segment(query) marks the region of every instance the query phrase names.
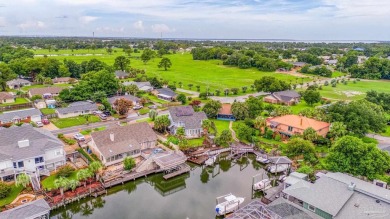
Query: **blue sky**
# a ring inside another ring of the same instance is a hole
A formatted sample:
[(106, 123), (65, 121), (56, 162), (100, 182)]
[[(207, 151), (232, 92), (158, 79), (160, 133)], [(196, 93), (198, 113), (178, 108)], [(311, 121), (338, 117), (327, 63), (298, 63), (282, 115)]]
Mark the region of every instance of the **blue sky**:
[(94, 31), (96, 36), (107, 37), (160, 37), (161, 33), (166, 38), (209, 38), (232, 39), (284, 39), (307, 40), (390, 40), (390, 0), (384, 0), (240, 0), (95, 0), (0, 0), (0, 35), (34, 35), (69, 36), (91, 36)]

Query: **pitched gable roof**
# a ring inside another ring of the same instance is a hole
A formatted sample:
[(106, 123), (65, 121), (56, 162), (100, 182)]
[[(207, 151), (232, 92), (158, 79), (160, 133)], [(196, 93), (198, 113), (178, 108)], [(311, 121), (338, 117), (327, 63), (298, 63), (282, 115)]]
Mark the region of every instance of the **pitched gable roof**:
[(18, 78), (17, 79), (13, 79), (13, 80), (7, 82), (6, 84), (9, 86), (19, 85), (22, 84), (30, 84), (31, 82), (27, 80)]
[(108, 98), (109, 103), (112, 105), (113, 105), (116, 100), (119, 99), (123, 98), (127, 100), (129, 100), (133, 102), (138, 102), (140, 99), (139, 98), (132, 95), (125, 95), (121, 96), (115, 96)]
[(228, 103), (224, 103), (219, 111), (218, 114), (227, 115), (232, 115), (231, 107), (232, 105)]
[(177, 94), (169, 88), (160, 88), (162, 89), (157, 89), (158, 94), (167, 95), (165, 96), (175, 97)]
[[(141, 123), (138, 123), (125, 126), (121, 126), (97, 132), (93, 132), (91, 135), (97, 147), (102, 154), (107, 158), (111, 156), (130, 151), (140, 149), (142, 143), (150, 141), (157, 141), (157, 136), (149, 125), (145, 122)], [(110, 138), (110, 134), (113, 134), (114, 138), (114, 142)]]
[(2, 121), (6, 122), (10, 121), (15, 118), (25, 118), (38, 115), (42, 115), (41, 111), (37, 109), (31, 108), (33, 109), (22, 110), (5, 112), (2, 114), (0, 114), (0, 121)]
[(116, 77), (127, 77), (128, 75), (128, 73), (123, 71), (118, 70), (116, 71), (115, 72)]
[(7, 92), (0, 92), (0, 100), (8, 99), (12, 99), (15, 97), (13, 95)]
[(310, 127), (317, 131), (330, 126), (330, 123), (328, 123), (309, 118), (301, 116), (295, 115), (286, 115), (284, 116), (276, 117), (268, 119), (267, 121), (272, 124), (277, 126), (277, 125), (281, 124), (289, 126), (303, 130), (305, 130)]
[(62, 87), (51, 86), (53, 87), (36, 88), (31, 88), (29, 91), (31, 95), (32, 96), (36, 95), (40, 95), (40, 96), (44, 94), (50, 93), (51, 94), (56, 94), (61, 92), (64, 88)]
[(39, 199), (34, 201), (33, 201), (19, 206), (5, 211), (0, 213), (0, 218), (13, 219), (27, 219), (34, 218), (38, 216), (43, 216), (41, 215), (45, 214), (51, 210), (51, 209), (48, 203), (43, 199)]
[(290, 99), (296, 98), (300, 98), (300, 94), (295, 91), (291, 90), (286, 90), (288, 91), (281, 91), (272, 93), (271, 95), (275, 98), (279, 100), (284, 102), (288, 102), (292, 100)]
[(70, 103), (68, 107), (60, 108), (57, 109), (57, 112), (62, 114), (67, 113), (71, 113), (85, 111), (90, 110), (88, 111), (93, 111), (98, 109), (97, 105), (95, 103), (88, 101), (77, 101), (79, 102)]
[(184, 123), (184, 127), (187, 129), (198, 129), (202, 127), (202, 120), (208, 119), (207, 118), (206, 114), (202, 111), (203, 112), (195, 112), (191, 106), (179, 106), (177, 107), (173, 107), (169, 108), (169, 113), (171, 118), (174, 123), (180, 123), (178, 122)]
[(55, 83), (68, 82), (70, 82), (68, 81), (72, 78), (68, 77), (61, 77), (59, 78), (55, 78), (52, 80), (54, 84)]

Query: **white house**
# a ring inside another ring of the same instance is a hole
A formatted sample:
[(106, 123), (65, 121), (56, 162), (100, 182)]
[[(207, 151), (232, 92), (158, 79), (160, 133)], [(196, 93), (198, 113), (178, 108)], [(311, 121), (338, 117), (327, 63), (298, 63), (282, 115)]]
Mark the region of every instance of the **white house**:
[(60, 108), (56, 109), (56, 112), (58, 116), (58, 118), (65, 118), (74, 117), (87, 114), (91, 114), (98, 109), (97, 105), (94, 103), (90, 101), (80, 101), (78, 102), (70, 103), (68, 107)]
[(197, 138), (202, 136), (203, 131), (202, 124), (203, 120), (206, 120), (207, 118), (206, 114), (203, 112), (195, 112), (191, 106), (180, 106), (176, 107), (173, 107), (169, 108), (169, 118), (171, 122), (171, 126), (169, 127), (172, 134), (176, 134), (176, 132), (179, 127), (183, 127), (185, 131), (185, 134), (187, 138)]
[(35, 128), (28, 124), (19, 127), (15, 126), (10, 128), (5, 128), (0, 130), (0, 176), (1, 180), (12, 180), (20, 173), (26, 173), (31, 176), (50, 175), (50, 171), (54, 170), (65, 164), (65, 159), (64, 144), (49, 131), (43, 129)]

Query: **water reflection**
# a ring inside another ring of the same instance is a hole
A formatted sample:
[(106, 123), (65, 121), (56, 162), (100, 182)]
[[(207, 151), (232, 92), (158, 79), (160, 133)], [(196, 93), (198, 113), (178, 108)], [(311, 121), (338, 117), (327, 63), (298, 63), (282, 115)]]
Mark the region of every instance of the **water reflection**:
[(167, 196), (184, 189), (186, 188), (186, 185), (185, 180), (190, 177), (190, 176), (189, 172), (185, 174), (181, 175), (171, 179), (167, 180), (164, 179), (162, 174), (160, 174), (154, 175), (148, 178), (149, 184), (153, 186), (155, 190), (161, 194), (163, 196)]

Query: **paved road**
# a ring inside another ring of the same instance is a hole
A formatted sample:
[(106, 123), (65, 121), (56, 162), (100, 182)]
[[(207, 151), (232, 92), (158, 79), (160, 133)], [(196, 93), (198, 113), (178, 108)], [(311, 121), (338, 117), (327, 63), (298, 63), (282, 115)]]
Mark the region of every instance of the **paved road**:
[[(88, 129), (92, 129), (104, 126), (106, 126), (107, 129), (118, 126), (118, 122), (123, 121), (124, 121), (128, 122), (146, 118), (148, 118), (148, 114), (147, 114), (136, 117), (134, 117), (121, 120), (114, 120), (98, 122), (89, 124), (90, 125), (84, 125), (71, 127), (57, 130), (52, 130), (51, 132), (55, 135), (57, 135), (61, 133), (64, 134), (69, 134), (73, 133), (80, 132), (80, 130)], [(159, 115), (164, 115), (168, 114), (168, 111), (166, 110), (164, 111), (158, 111)]]
[(383, 149), (381, 150), (386, 150), (390, 152), (390, 137), (387, 137), (375, 134), (366, 134), (367, 137), (373, 138), (377, 140), (378, 140), (378, 148)]

